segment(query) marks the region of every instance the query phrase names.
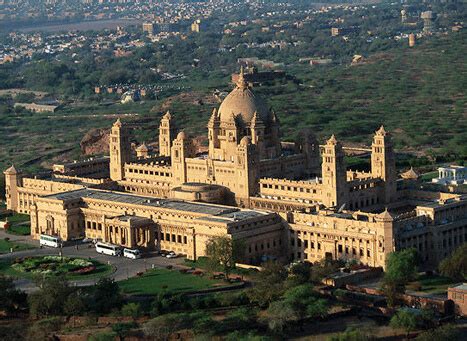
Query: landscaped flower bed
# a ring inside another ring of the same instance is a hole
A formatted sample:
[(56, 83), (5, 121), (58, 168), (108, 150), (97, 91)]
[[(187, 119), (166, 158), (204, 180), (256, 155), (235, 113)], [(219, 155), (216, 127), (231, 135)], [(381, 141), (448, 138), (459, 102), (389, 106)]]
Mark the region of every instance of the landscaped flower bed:
[(26, 273), (39, 274), (61, 275), (72, 274), (89, 274), (96, 270), (96, 265), (91, 261), (79, 258), (75, 258), (55, 256), (44, 256), (40, 257), (32, 257), (16, 258), (11, 267), (17, 271)]

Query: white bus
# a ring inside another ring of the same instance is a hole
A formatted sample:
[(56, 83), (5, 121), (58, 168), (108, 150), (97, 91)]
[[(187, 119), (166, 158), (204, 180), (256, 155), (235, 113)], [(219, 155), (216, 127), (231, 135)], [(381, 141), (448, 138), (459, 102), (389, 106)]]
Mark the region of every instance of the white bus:
[(135, 259), (141, 258), (141, 251), (137, 249), (132, 249), (124, 248), (123, 252), (123, 256), (128, 258)]
[(116, 245), (108, 244), (100, 242), (98, 242), (95, 244), (96, 250), (96, 252), (113, 256), (121, 256), (122, 252), (121, 247), (120, 247)]
[(60, 247), (61, 243), (61, 239), (59, 237), (46, 235), (40, 235), (40, 245), (43, 246), (47, 246), (56, 248)]

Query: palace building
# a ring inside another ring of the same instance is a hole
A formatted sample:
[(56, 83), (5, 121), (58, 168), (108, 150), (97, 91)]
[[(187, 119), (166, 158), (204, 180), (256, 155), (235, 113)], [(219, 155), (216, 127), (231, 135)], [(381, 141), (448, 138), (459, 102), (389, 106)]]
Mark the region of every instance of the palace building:
[(198, 153), (192, 141), (176, 122), (176, 117), (168, 112), (161, 119), (159, 129), (159, 151), (153, 153), (144, 143), (133, 150), (131, 146), (132, 134), (130, 127), (119, 120), (112, 125), (110, 136), (110, 157), (94, 159), (54, 166), (52, 174), (27, 177), (12, 166), (5, 171), (7, 205), (9, 209), (31, 215), (31, 232), (36, 239), (41, 234), (58, 235), (64, 240), (87, 237), (132, 248), (173, 250), (194, 259), (205, 255), (205, 244), (211, 237), (225, 235), (245, 243), (245, 262), (257, 264), (266, 259), (274, 258), (315, 262), (325, 258), (353, 260), (372, 266), (385, 266), (386, 257), (392, 251), (410, 247), (417, 248), (426, 268), (433, 268), (457, 247), (467, 241), (467, 198), (461, 194), (423, 190), (415, 177), (404, 174), (401, 179), (396, 170), (394, 151), (391, 136), (382, 126), (375, 132), (371, 146), (371, 170), (367, 172), (348, 170), (344, 161), (345, 148), (333, 134), (322, 146), (310, 131), (302, 131), (294, 144), (280, 141), (280, 123), (278, 117), (254, 91), (241, 72), (232, 91), (212, 114), (207, 125), (208, 152)]

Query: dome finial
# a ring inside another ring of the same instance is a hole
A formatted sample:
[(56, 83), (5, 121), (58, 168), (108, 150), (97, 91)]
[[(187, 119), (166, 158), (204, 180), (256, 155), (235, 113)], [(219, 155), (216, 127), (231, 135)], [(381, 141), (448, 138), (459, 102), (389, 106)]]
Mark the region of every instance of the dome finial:
[(242, 65), (240, 71), (236, 84), (238, 88), (244, 89), (248, 87), (248, 85), (245, 79), (244, 74), (244, 69)]

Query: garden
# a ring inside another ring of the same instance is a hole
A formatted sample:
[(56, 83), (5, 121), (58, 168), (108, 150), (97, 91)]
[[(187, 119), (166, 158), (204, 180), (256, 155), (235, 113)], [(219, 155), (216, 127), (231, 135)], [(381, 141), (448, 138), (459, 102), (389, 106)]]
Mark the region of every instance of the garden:
[(8, 263), (3, 261), (0, 265), (0, 272), (11, 276), (20, 277), (32, 277), (36, 275), (49, 276), (64, 276), (70, 279), (85, 279), (103, 276), (110, 273), (113, 269), (110, 265), (106, 265), (92, 259), (86, 259), (60, 256), (48, 255), (50, 256), (30, 257), (19, 257)]

